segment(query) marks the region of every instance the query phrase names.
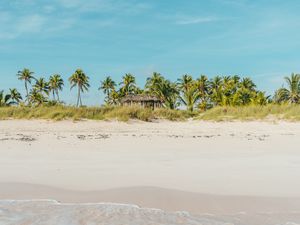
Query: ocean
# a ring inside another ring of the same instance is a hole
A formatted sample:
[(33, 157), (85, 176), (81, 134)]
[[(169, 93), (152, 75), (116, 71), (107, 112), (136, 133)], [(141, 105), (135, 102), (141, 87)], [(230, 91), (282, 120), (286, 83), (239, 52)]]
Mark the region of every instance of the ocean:
[(187, 212), (182, 211), (178, 212), (168, 212), (158, 209), (146, 208), (142, 208), (136, 205), (107, 203), (73, 204), (60, 203), (54, 200), (30, 200), (26, 201), (4, 200), (0, 202), (0, 225), (300, 225), (300, 212), (293, 212), (281, 214), (280, 213), (264, 212), (253, 214), (248, 214), (243, 212), (239, 212), (229, 215), (215, 215), (211, 214), (193, 215)]

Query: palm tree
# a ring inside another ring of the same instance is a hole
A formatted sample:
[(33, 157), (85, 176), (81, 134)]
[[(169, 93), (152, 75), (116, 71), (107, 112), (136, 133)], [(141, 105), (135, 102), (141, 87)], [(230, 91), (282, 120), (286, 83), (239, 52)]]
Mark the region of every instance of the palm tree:
[(180, 78), (179, 78), (177, 82), (178, 82), (179, 88), (183, 91), (188, 91), (188, 89), (189, 89), (192, 84), (193, 86), (193, 79), (191, 75), (186, 74), (184, 75)]
[(201, 75), (196, 81), (196, 85), (199, 93), (199, 97), (200, 101), (199, 104), (199, 108), (202, 110), (206, 110), (208, 106), (209, 88), (209, 83), (208, 79), (205, 75)]
[(222, 90), (221, 101), (221, 105), (224, 106), (232, 105), (233, 103), (233, 97), (237, 89), (238, 83), (236, 83), (236, 78), (234, 78), (230, 76), (224, 76), (222, 79)]
[(132, 74), (128, 73), (127, 75), (126, 73), (124, 77), (123, 75), (122, 82), (119, 84), (123, 86), (121, 87), (120, 92), (122, 96), (126, 96), (132, 94), (134, 94), (135, 93), (136, 85), (135, 77)]
[(29, 95), (28, 88), (28, 83), (30, 84), (33, 78), (34, 79), (35, 79), (33, 75), (35, 73), (26, 68), (25, 67), (22, 71), (18, 71), (17, 75), (19, 80), (24, 80), (25, 87), (26, 93), (27, 102), (29, 103), (28, 96)]
[(49, 84), (44, 78), (40, 78), (36, 80), (36, 84), (34, 86), (35, 89), (42, 94), (50, 95), (49, 94)]
[(181, 91), (182, 91), (182, 95), (180, 97), (182, 103), (187, 106), (187, 110), (191, 112), (193, 111), (194, 107), (194, 106), (199, 99), (200, 97), (200, 95), (198, 91), (196, 83), (193, 79), (192, 76), (185, 74), (187, 75), (183, 75), (182, 78), (178, 79), (178, 86)]
[(0, 107), (7, 106), (9, 105), (8, 102), (10, 98), (10, 96), (9, 95), (5, 95), (3, 90), (1, 91), (0, 92)]
[(270, 101), (270, 96), (266, 96), (265, 92), (259, 91), (257, 91), (255, 95), (251, 100), (252, 104), (257, 105), (262, 105), (260, 106), (268, 104)]
[(221, 104), (222, 103), (223, 85), (222, 78), (220, 76), (216, 76), (210, 81), (211, 97), (212, 103), (216, 106)]
[(11, 105), (15, 104), (15, 105), (20, 103), (21, 99), (22, 101), (22, 97), (21, 95), (17, 90), (16, 88), (12, 88), (14, 89), (9, 89), (9, 98), (10, 102), (7, 104)]
[(64, 82), (60, 75), (59, 74), (55, 74), (51, 76), (50, 75), (49, 82), (49, 91), (52, 92), (54, 101), (56, 100), (56, 96), (57, 97), (57, 101), (60, 102), (59, 95), (59, 91), (61, 91), (63, 90)]
[(165, 83), (165, 79), (160, 73), (154, 72), (151, 77), (148, 77), (146, 81), (145, 88), (146, 93), (150, 94), (151, 95), (155, 96), (160, 99), (163, 100), (164, 100), (164, 96), (165, 97), (163, 92), (166, 87), (164, 87)]
[(241, 78), (239, 77), (241, 76), (235, 75), (233, 76), (232, 77), (233, 83), (234, 83), (236, 87), (239, 83)]
[(82, 106), (81, 93), (81, 92), (88, 91), (88, 89), (90, 86), (89, 82), (89, 78), (81, 69), (77, 69), (74, 74), (73, 74), (69, 77), (69, 81), (71, 85), (71, 89), (77, 86), (78, 90), (77, 99), (77, 108), (79, 105)]
[(163, 80), (163, 82), (161, 86), (162, 100), (163, 101), (165, 106), (171, 109), (175, 109), (177, 108), (179, 104), (178, 100), (180, 92), (178, 87), (177, 84), (168, 80)]
[(256, 92), (249, 89), (243, 88), (239, 88), (233, 96), (232, 104), (235, 106), (241, 106), (249, 105), (254, 99), (256, 95)]
[(120, 96), (119, 92), (115, 91), (117, 90), (112, 90), (110, 94), (110, 102), (112, 105), (116, 105), (120, 103)]
[(284, 78), (288, 86), (288, 88), (280, 88), (277, 92), (275, 96), (276, 98), (277, 96), (277, 102), (284, 102), (286, 101), (293, 104), (298, 103), (300, 102), (300, 74), (296, 74), (292, 73), (290, 77), (286, 77)]
[(148, 77), (145, 86), (145, 92), (158, 98), (163, 102), (165, 107), (172, 109), (175, 109), (178, 105), (178, 100), (179, 92), (177, 84), (165, 79), (160, 73), (154, 72), (151, 77)]
[(244, 77), (240, 83), (240, 87), (246, 89), (248, 89), (250, 91), (255, 91), (256, 86), (252, 80), (251, 79), (251, 78), (246, 77), (245, 79)]
[(100, 84), (99, 90), (103, 90), (104, 94), (106, 94), (106, 98), (105, 102), (108, 104), (112, 104), (111, 97), (111, 92), (116, 89), (115, 88), (116, 84), (115, 81), (112, 80), (110, 76), (108, 76), (102, 81), (101, 82), (101, 86)]
[(31, 103), (33, 105), (39, 106), (46, 102), (47, 102), (47, 98), (38, 90), (34, 88), (34, 90), (33, 88), (29, 94), (29, 103)]
[(155, 95), (160, 98), (161, 96), (161, 88), (163, 83), (165, 79), (164, 78), (160, 73), (154, 72), (151, 77), (148, 77), (146, 81), (145, 88), (147, 91), (148, 92), (154, 95)]

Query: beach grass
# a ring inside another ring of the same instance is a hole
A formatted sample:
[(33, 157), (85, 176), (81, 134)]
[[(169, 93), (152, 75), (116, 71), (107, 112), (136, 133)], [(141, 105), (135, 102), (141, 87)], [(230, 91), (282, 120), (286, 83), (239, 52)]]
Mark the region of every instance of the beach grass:
[(80, 107), (80, 108), (68, 106), (41, 106), (37, 107), (0, 107), (0, 120), (9, 119), (41, 119), (60, 120), (64, 120), (68, 119), (75, 120), (87, 119), (94, 120), (112, 120), (127, 121), (131, 119), (135, 119), (143, 121), (150, 121), (156, 119), (160, 119), (175, 120), (175, 121), (188, 119), (189, 115), (186, 111), (181, 110), (159, 109), (154, 110), (141, 108), (142, 107), (114, 107), (110, 106), (100, 107)]
[(95, 120), (113, 120), (126, 121), (133, 119), (144, 121), (152, 121), (158, 119), (164, 119), (172, 121), (183, 121), (190, 118), (202, 120), (219, 121), (231, 121), (238, 120), (243, 121), (276, 119), (294, 121), (300, 121), (300, 105), (282, 105), (271, 104), (264, 106), (252, 106), (230, 107), (216, 107), (201, 113), (197, 112), (191, 113), (185, 110), (174, 110), (163, 108), (153, 110), (149, 109), (145, 109), (137, 106), (133, 107), (108, 106), (98, 107), (80, 107), (80, 108), (68, 106), (50, 106), (28, 107), (0, 107), (0, 120), (11, 119), (35, 119), (60, 120), (65, 120), (69, 119), (74, 120), (80, 120), (84, 119)]
[(200, 114), (197, 118), (201, 120), (222, 121), (230, 121), (239, 120), (243, 121), (260, 120), (267, 120), (274, 119), (283, 120), (296, 121), (300, 121), (300, 105), (295, 105), (285, 104), (281, 105), (275, 104), (269, 104), (265, 106), (251, 106), (229, 107), (216, 107), (205, 112)]

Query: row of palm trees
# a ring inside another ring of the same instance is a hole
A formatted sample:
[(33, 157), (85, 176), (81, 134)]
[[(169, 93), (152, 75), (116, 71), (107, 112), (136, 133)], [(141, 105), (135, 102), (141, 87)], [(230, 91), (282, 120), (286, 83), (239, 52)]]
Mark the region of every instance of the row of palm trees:
[[(63, 80), (59, 74), (57, 74), (50, 76), (49, 81), (46, 81), (45, 78), (35, 78), (34, 76), (34, 72), (30, 71), (30, 70), (25, 68), (21, 72), (20, 70), (17, 74), (18, 79), (24, 82), (25, 90), (26, 91), (25, 102), (28, 104), (36, 105), (40, 105), (48, 101), (49, 94), (52, 93), (53, 97), (53, 101), (60, 101), (59, 98), (59, 91), (62, 91), (64, 85), (64, 81)], [(19, 103), (22, 98), (17, 102)], [(36, 82), (33, 85), (32, 82)], [(31, 88), (28, 87), (31, 86)]]
[[(130, 95), (142, 94), (155, 96), (161, 100), (166, 108), (175, 109), (182, 105), (186, 106), (187, 110), (192, 111), (195, 109), (205, 110), (217, 106), (232, 106), (259, 105), (264, 105), (271, 102), (280, 103), (288, 102), (294, 104), (300, 103), (300, 74), (293, 74), (289, 77), (285, 77), (288, 88), (283, 87), (277, 90), (273, 98), (258, 90), (254, 82), (249, 78), (242, 78), (238, 76), (216, 76), (211, 79), (204, 75), (202, 75), (195, 79), (189, 74), (184, 75), (175, 82), (170, 81), (159, 73), (154, 72), (146, 81), (144, 89), (142, 89), (137, 86), (135, 77), (131, 74), (126, 74), (122, 77), (122, 81), (118, 84), (108, 75), (100, 84), (99, 90), (103, 91), (105, 95), (105, 104), (110, 105), (118, 105), (123, 97)], [(3, 91), (0, 92), (0, 106), (5, 106), (22, 104), (38, 106), (47, 102), (54, 103), (61, 103), (59, 92), (63, 91), (64, 81), (59, 73), (50, 76), (48, 81), (44, 78), (35, 78), (34, 73), (28, 69), (24, 69), (17, 73), (18, 80), (23, 81), (26, 93), (24, 101), (20, 93), (15, 89), (10, 89), (8, 94), (5, 95)], [(89, 78), (81, 69), (77, 69), (68, 79), (72, 89), (77, 87), (77, 99), (76, 106), (83, 106), (81, 95), (84, 92), (89, 90), (90, 85)]]
[(106, 94), (105, 103), (111, 105), (118, 104), (121, 98), (129, 94), (138, 94), (143, 93), (149, 95), (155, 96), (162, 100), (166, 108), (174, 109), (178, 107), (182, 104), (186, 106), (187, 110), (192, 111), (196, 108), (204, 110), (217, 106), (243, 106), (252, 104), (253, 105), (265, 105), (272, 102), (277, 103), (283, 103), (288, 102), (294, 104), (300, 103), (300, 74), (292, 74), (291, 77), (285, 77), (288, 88), (283, 87), (277, 90), (273, 98), (258, 90), (254, 82), (249, 78), (242, 78), (238, 76), (216, 76), (211, 79), (202, 74), (199, 78), (195, 79), (190, 75), (184, 75), (175, 82), (172, 82), (168, 80), (159, 73), (153, 73), (151, 77), (147, 78), (144, 90), (139, 89), (136, 84), (134, 76), (130, 74), (126, 74), (122, 79), (121, 86), (117, 89), (117, 83), (109, 76), (104, 79), (101, 83), (100, 89)]
[(189, 111), (193, 111), (195, 107), (201, 110), (205, 110), (217, 106), (243, 106), (252, 104), (253, 105), (265, 105), (269, 103), (283, 103), (300, 104), (300, 74), (293, 74), (289, 77), (285, 77), (284, 79), (287, 85), (287, 88), (282, 87), (276, 91), (274, 97), (272, 98), (256, 88), (255, 83), (249, 78), (242, 78), (238, 76), (216, 76), (211, 79), (202, 74), (199, 78), (195, 79), (190, 75), (184, 75), (175, 82), (172, 82), (168, 80), (159, 73), (154, 72), (151, 77), (147, 78), (144, 91), (137, 87), (134, 76), (127, 74), (122, 78), (121, 87), (117, 90), (117, 84), (108, 75), (101, 83), (100, 89), (106, 94), (105, 103), (111, 105), (118, 104), (121, 98), (129, 94), (138, 94), (142, 93), (155, 96), (162, 100), (166, 108), (175, 109), (181, 104), (185, 105)]
[[(52, 103), (60, 103), (59, 92), (63, 90), (64, 82), (60, 74), (55, 74), (49, 77), (49, 81), (46, 81), (45, 78), (38, 78), (38, 79), (34, 77), (34, 73), (28, 69), (24, 69), (17, 73), (18, 79), (24, 81), (24, 83), (26, 94), (26, 103), (34, 105), (40, 105), (46, 102), (49, 102), (49, 95), (52, 94)], [(71, 85), (71, 89), (77, 86), (78, 89), (77, 106), (82, 106), (81, 93), (89, 88), (89, 77), (85, 75), (85, 73), (81, 69), (77, 69), (69, 78), (69, 81)], [(34, 80), (36, 84), (32, 85), (32, 83)], [(31, 85), (31, 89), (27, 88)], [(21, 98), (16, 102), (20, 102)]]
[(270, 97), (265, 95), (265, 93), (257, 90), (253, 81), (249, 78), (244, 78), (242, 79), (238, 76), (227, 76), (223, 77), (217, 76), (209, 80), (207, 76), (202, 75), (196, 80), (190, 75), (184, 75), (175, 82), (171, 82), (158, 73), (153, 73), (151, 77), (147, 78), (144, 90), (137, 88), (134, 77), (130, 74), (126, 74), (123, 78), (123, 82), (120, 83), (121, 87), (117, 90), (117, 85), (110, 77), (106, 77), (101, 83), (100, 89), (102, 89), (106, 95), (105, 104), (117, 104), (124, 95), (131, 94), (136, 94), (143, 93), (149, 95), (156, 96), (163, 101), (165, 106), (173, 110), (183, 104), (186, 106), (187, 110), (192, 111), (196, 108), (203, 110), (216, 106), (234, 106), (254, 104), (264, 105), (270, 101)]

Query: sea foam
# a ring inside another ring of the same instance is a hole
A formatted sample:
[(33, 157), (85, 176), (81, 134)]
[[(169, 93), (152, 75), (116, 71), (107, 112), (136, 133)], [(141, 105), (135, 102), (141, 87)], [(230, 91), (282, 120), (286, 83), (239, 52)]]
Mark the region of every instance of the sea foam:
[(150, 208), (143, 208), (136, 205), (126, 204), (104, 203), (94, 203), (76, 204), (60, 203), (54, 200), (6, 200), (0, 201), (0, 225), (184, 225), (261, 225), (300, 225), (300, 214), (295, 213), (291, 214), (281, 215), (260, 214), (256, 215), (249, 215), (245, 213), (233, 215), (219, 215), (205, 214), (196, 216), (184, 211), (176, 212), (167, 212), (163, 210)]

